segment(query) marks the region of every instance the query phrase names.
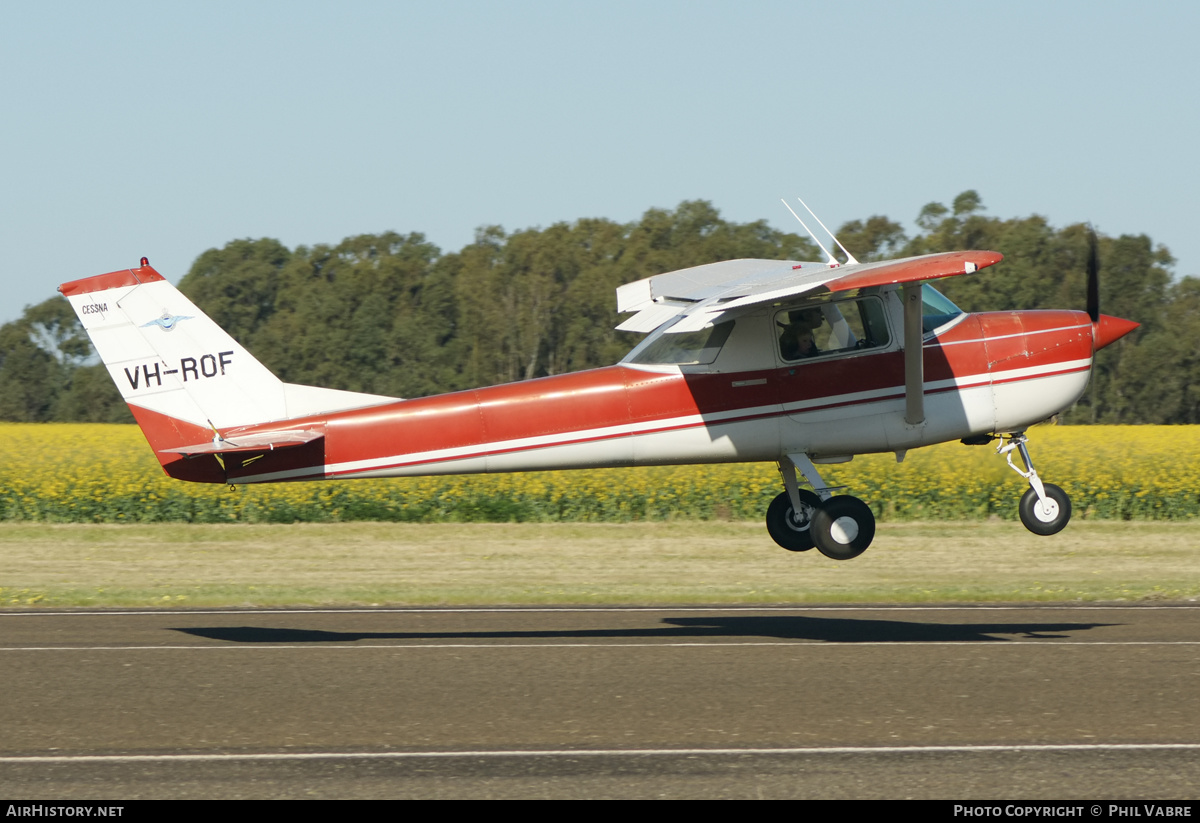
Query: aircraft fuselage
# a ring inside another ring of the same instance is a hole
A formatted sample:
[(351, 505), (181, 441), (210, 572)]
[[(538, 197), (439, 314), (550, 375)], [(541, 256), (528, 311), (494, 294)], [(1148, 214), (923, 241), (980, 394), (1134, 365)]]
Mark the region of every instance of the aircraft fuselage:
[[(225, 455), (223, 469), (212, 455), (161, 455), (167, 473), (185, 479), (238, 483), (364, 477), (382, 477), (719, 462), (775, 461), (782, 454), (803, 452), (818, 460), (908, 449), (990, 432), (1019, 430), (1069, 407), (1084, 392), (1093, 356), (1093, 328), (1086, 313), (1073, 311), (1024, 311), (964, 315), (958, 323), (924, 342), (926, 419), (914, 426), (904, 422), (904, 355), (896, 346), (813, 362), (777, 363), (772, 367), (728, 372), (713, 368), (627, 364), (290, 420), (285, 427), (322, 430), (324, 437), (300, 447)], [(280, 430), (280, 425), (265, 424), (224, 431), (225, 438)], [(142, 411), (138, 421), (153, 428), (153, 413)]]

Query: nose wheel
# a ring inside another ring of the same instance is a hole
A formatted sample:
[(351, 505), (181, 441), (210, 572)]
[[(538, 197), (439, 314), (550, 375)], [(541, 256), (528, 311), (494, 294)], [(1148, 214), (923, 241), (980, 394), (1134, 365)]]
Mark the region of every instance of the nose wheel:
[[(1070, 520), (1072, 509), (1069, 497), (1059, 486), (1042, 482), (1034, 467), (1026, 445), (1027, 439), (1024, 432), (1017, 432), (1002, 438), (996, 453), (1005, 455), (1009, 466), (1029, 482), (1030, 487), (1021, 498), (1018, 509), (1021, 522), (1031, 533), (1047, 536), (1060, 532)], [(1019, 453), (1025, 466), (1025, 471), (1013, 464), (1012, 451)]]
[[(767, 509), (766, 520), (768, 532), (778, 545), (790, 551), (801, 552), (816, 548), (825, 556), (838, 560), (852, 559), (862, 553), (872, 542), (875, 531), (875, 518), (866, 503), (855, 497), (847, 495), (834, 496), (831, 489), (825, 486), (814, 466), (805, 454), (794, 454), (780, 460), (779, 465), (786, 490), (775, 498)], [(796, 468), (800, 469), (816, 492), (798, 488)]]
[(1028, 489), (1022, 497), (1019, 506), (1019, 516), (1024, 526), (1035, 534), (1046, 536), (1059, 532), (1067, 525), (1072, 512), (1071, 503), (1067, 494), (1059, 487), (1053, 484), (1042, 484), (1046, 500), (1041, 500), (1033, 488)]

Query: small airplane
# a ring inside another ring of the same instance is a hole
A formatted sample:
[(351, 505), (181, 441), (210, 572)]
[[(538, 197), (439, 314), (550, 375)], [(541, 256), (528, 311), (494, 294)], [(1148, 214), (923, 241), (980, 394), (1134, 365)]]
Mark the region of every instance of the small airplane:
[(618, 287), (618, 310), (632, 315), (616, 328), (649, 334), (615, 366), (409, 400), (283, 383), (141, 258), (140, 266), (65, 283), (59, 289), (69, 300), (165, 471), (180, 480), (229, 484), (704, 463), (776, 462), (784, 488), (766, 510), (767, 531), (781, 547), (797, 552), (815, 548), (833, 560), (861, 555), (875, 536), (875, 517), (866, 502), (825, 485), (816, 466), (849, 461), (856, 454), (892, 452), (900, 462), (910, 449), (955, 440), (978, 446), (1000, 439), (997, 451), (1030, 484), (1018, 506), (1021, 521), (1035, 534), (1057, 534), (1070, 520), (1071, 502), (1062, 489), (1039, 478), (1028, 451), (1025, 429), (1070, 407), (1083, 395), (1097, 351), (1138, 327), (1134, 322), (1100, 314), (1095, 235), (1090, 236), (1087, 311), (1050, 310), (965, 313), (928, 283), (935, 279), (972, 274), (1003, 259), (992, 251), (961, 251), (861, 264), (838, 243), (847, 261), (839, 262), (812, 233), (827, 261), (729, 260), (661, 274)]

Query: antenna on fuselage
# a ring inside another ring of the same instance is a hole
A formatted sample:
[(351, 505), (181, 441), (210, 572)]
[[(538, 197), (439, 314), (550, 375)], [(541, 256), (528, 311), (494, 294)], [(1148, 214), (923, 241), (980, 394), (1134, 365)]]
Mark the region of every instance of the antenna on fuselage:
[(798, 221), (813, 240), (827, 256), (827, 265), (831, 267), (837, 267), (841, 265), (836, 259), (809, 228), (799, 216), (791, 207), (783, 197), (781, 201)]
[(836, 237), (833, 232), (829, 230), (817, 216), (798, 195), (797, 199), (818, 223), (824, 231), (826, 231), (836, 244), (844, 253), (847, 257), (847, 264), (856, 265), (860, 263), (841, 243)]

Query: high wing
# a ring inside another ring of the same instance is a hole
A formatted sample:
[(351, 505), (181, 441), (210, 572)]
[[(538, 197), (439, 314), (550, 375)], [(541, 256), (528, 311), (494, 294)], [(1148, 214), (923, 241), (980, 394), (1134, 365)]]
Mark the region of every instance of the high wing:
[(894, 260), (842, 266), (810, 262), (744, 259), (719, 262), (661, 274), (621, 286), (617, 289), (618, 311), (635, 313), (615, 328), (626, 331), (649, 332), (678, 316), (683, 317), (667, 331), (674, 334), (695, 331), (718, 321), (724, 315), (746, 308), (808, 293), (841, 291), (876, 286), (918, 282), (975, 272), (1000, 261), (1003, 255), (989, 251), (958, 251)]

